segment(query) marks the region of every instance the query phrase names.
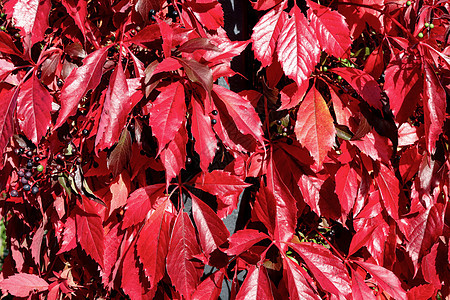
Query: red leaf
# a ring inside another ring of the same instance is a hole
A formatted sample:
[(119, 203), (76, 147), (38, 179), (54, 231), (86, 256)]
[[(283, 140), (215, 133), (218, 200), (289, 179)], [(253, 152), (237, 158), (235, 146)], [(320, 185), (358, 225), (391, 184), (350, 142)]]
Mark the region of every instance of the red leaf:
[(262, 267), (251, 266), (248, 271), (248, 273), (237, 295), (236, 296), (236, 300), (253, 300), (266, 299), (274, 299), (271, 288), (271, 284), (270, 284), (266, 269)]
[(198, 286), (195, 291), (192, 295), (192, 300), (213, 300), (218, 299), (221, 292), (224, 275), (223, 271), (218, 270), (201, 282)]
[(375, 108), (380, 110), (382, 109), (381, 94), (381, 90), (377, 82), (373, 78), (372, 76), (360, 70), (355, 68), (348, 67), (346, 68), (335, 68), (330, 71), (340, 76), (350, 84), (353, 88), (368, 104)]
[(62, 240), (61, 247), (57, 253), (57, 255), (61, 254), (62, 253), (67, 252), (77, 247), (76, 228), (76, 224), (75, 219), (72, 215), (65, 221), (64, 226), (63, 238)]
[(286, 21), (281, 31), (278, 41), (278, 46), (277, 50), (278, 58), (286, 75), (294, 80), (298, 86), (301, 86), (303, 81), (307, 80), (310, 74), (319, 60), (320, 53), (320, 49), (315, 32), (312, 29), (300, 9), (295, 4), (291, 11), (292, 17)]
[(214, 85), (213, 89), (214, 101), (221, 101), (225, 106), (229, 114), (233, 120), (239, 130), (243, 134), (247, 134), (252, 136), (262, 145), (264, 145), (263, 136), (262, 125), (258, 115), (253, 107), (250, 102), (251, 101), (246, 100), (239, 95), (225, 88), (218, 85)]
[(308, 18), (310, 19), (312, 28), (315, 33), (321, 48), (330, 55), (337, 57), (344, 57), (349, 49), (352, 42), (350, 38), (350, 33), (344, 17), (336, 11), (332, 11), (327, 7), (318, 4), (309, 0), (306, 4), (311, 8), (308, 12)]
[(229, 247), (225, 252), (229, 255), (238, 255), (251, 248), (253, 245), (266, 238), (270, 238), (266, 234), (252, 229), (243, 229), (245, 230), (240, 230), (235, 233), (228, 238), (229, 242)]
[(177, 176), (185, 165), (186, 157), (186, 144), (188, 140), (187, 132), (185, 127), (181, 126), (179, 130), (176, 134), (174, 138), (160, 154), (161, 160), (166, 170), (166, 185), (168, 186), (171, 180)]
[(278, 242), (282, 250), (286, 250), (287, 246), (286, 242), (291, 240), (295, 230), (297, 221), (297, 210), (296, 201), (290, 192), (289, 188), (285, 184), (280, 177), (280, 172), (271, 157), (269, 163), (267, 173), (267, 185), (268, 189), (273, 195), (275, 199), (275, 211), (276, 211), (274, 223), (275, 226), (273, 238)]
[(430, 154), (433, 154), (435, 149), (435, 143), (438, 139), (440, 134), (443, 130), (443, 127), (446, 116), (446, 93), (438, 79), (431, 65), (430, 66), (426, 61), (423, 66), (425, 75), (424, 80), (424, 93), (423, 104), (425, 127), (425, 132), (427, 149)]
[(302, 273), (306, 273), (300, 269), (301, 267), (295, 263), (288, 257), (283, 259), (284, 272), (287, 276), (287, 284), (288, 286), (290, 299), (297, 300), (316, 300), (320, 298), (315, 292), (308, 281)]
[(124, 128), (116, 145), (109, 155), (107, 159), (107, 167), (115, 178), (117, 176), (125, 169), (129, 162), (131, 157), (132, 151), (132, 140), (130, 132), (125, 128)]
[(321, 166), (323, 161), (327, 155), (328, 151), (331, 149), (335, 139), (335, 130), (332, 117), (325, 101), (319, 91), (314, 86), (307, 94), (299, 108), (295, 125), (295, 134), (300, 143), (308, 149), (318, 165)]
[(126, 210), (123, 221), (123, 228), (127, 228), (138, 223), (142, 222), (153, 207), (157, 201), (157, 199), (163, 195), (165, 188), (165, 184), (154, 184), (156, 185), (151, 185), (138, 189), (131, 194), (127, 200)]
[(78, 68), (74, 68), (70, 74), (66, 79), (60, 96), (61, 102), (61, 109), (59, 112), (59, 116), (55, 125), (55, 129), (59, 127), (71, 116), (77, 111), (78, 105), (82, 97), (86, 94), (88, 90), (95, 89), (100, 82), (104, 64), (106, 60), (108, 47), (104, 47), (92, 53), (83, 60), (83, 66)]
[(152, 9), (156, 11), (160, 10), (162, 6), (163, 0), (137, 0), (135, 6), (134, 4), (134, 9), (138, 12), (145, 21), (146, 23), (149, 22), (149, 11)]
[[(130, 39), (128, 41), (133, 43), (138, 44), (155, 41), (155, 40), (160, 38), (161, 37), (161, 33), (158, 24), (152, 24), (145, 27), (134, 36)], [(146, 0), (139, 0), (143, 2)]]
[(19, 51), (12, 40), (10, 35), (2, 31), (0, 31), (0, 52), (7, 54), (22, 56), (21, 52)]
[(291, 243), (290, 245), (303, 259), (311, 272), (324, 290), (338, 296), (348, 297), (351, 293), (350, 281), (345, 267), (342, 261), (332, 254), (330, 250), (318, 244), (312, 243), (303, 243), (297, 244)]
[(204, 252), (208, 255), (210, 254), (225, 242), (226, 242), (229, 236), (229, 233), (223, 222), (214, 212), (211, 208), (202, 201), (195, 196), (191, 194), (192, 200), (192, 210), (193, 216), (199, 235), (200, 243)]
[(292, 83), (286, 86), (280, 91), (282, 104), (278, 110), (290, 109), (298, 105), (304, 97), (308, 89), (310, 84), (310, 80), (304, 80), (302, 86), (297, 87), (297, 83)]
[(127, 202), (128, 195), (130, 190), (130, 178), (127, 171), (124, 171), (116, 178), (112, 181), (109, 187), (112, 197), (109, 206), (109, 216), (118, 208), (124, 206)]
[(274, 235), (275, 230), (276, 208), (276, 201), (274, 196), (272, 192), (265, 186), (264, 186), (262, 181), (260, 190), (257, 194), (252, 212), (252, 217), (254, 213), (258, 220), (263, 223), (266, 228), (267, 228), (270, 235)]
[[(379, 45), (367, 58), (364, 67), (364, 72), (368, 73), (369, 74), (376, 80), (378, 80), (382, 74), (385, 68), (385, 66), (383, 56), (384, 54), (382, 49), (382, 45)], [(385, 77), (385, 82), (384, 87), (386, 90), (386, 82), (389, 77)]]
[(260, 19), (253, 29), (253, 33), (251, 37), (253, 43), (252, 47), (256, 58), (262, 63), (262, 67), (265, 67), (272, 63), (273, 55), (275, 51), (276, 45), (277, 40), (280, 34), (282, 28), (287, 18), (287, 13), (283, 11), (283, 7), (279, 6), (277, 8), (271, 10)]
[(435, 293), (435, 289), (433, 285), (429, 284), (425, 284), (423, 285), (415, 286), (407, 292), (408, 300), (427, 300), (433, 297)]
[(364, 281), (360, 274), (352, 269), (352, 295), (354, 300), (376, 300), (376, 298), (372, 291), (367, 285)]
[(205, 90), (210, 94), (213, 87), (213, 75), (211, 69), (207, 66), (201, 63), (200, 63), (193, 59), (179, 59), (179, 61), (183, 67), (188, 77), (192, 82), (196, 82), (200, 83)]
[(79, 1), (71, 0), (62, 0), (61, 2), (66, 9), (69, 14), (73, 19), (85, 38), (86, 38), (86, 28), (87, 6), (87, 1), (83, 0)]
[(376, 281), (380, 287), (384, 289), (387, 293), (395, 299), (407, 299), (406, 293), (401, 286), (400, 280), (396, 277), (394, 273), (380, 266), (366, 262), (358, 261), (357, 263), (362, 266), (365, 270), (369, 272)]
[(17, 101), (17, 116), (19, 120), (19, 126), (25, 134), (33, 143), (37, 145), (43, 136), (46, 134), (51, 122), (52, 98), (50, 94), (42, 85), (37, 77), (34, 75), (22, 85)]
[(382, 163), (380, 163), (380, 169), (375, 179), (377, 185), (381, 195), (386, 210), (390, 216), (396, 220), (398, 220), (399, 216), (398, 212), (399, 208), (398, 201), (399, 203), (399, 195), (400, 191), (399, 186), (399, 182), (395, 175), (393, 171)]
[(201, 24), (210, 30), (215, 30), (219, 28), (219, 27), (223, 27), (224, 23), (223, 12), (221, 4), (216, 0), (197, 0), (189, 3), (189, 6), (193, 11), (195, 15), (199, 20)]
[(19, 89), (10, 89), (10, 86), (5, 84), (1, 84), (0, 95), (0, 165), (2, 165), (3, 153), (4, 150), (14, 132), (14, 112), (16, 107), (18, 94)]
[(380, 161), (387, 164), (389, 163), (389, 159), (391, 155), (392, 150), (391, 149), (392, 147), (388, 145), (387, 138), (381, 136), (373, 129), (358, 140), (352, 140), (349, 142), (359, 148), (362, 152), (371, 158), (376, 161)]
[[(194, 149), (199, 154), (200, 158), (200, 166), (203, 172), (207, 172), (208, 168), (210, 164), (213, 160), (216, 150), (217, 143), (217, 139), (214, 132), (211, 127), (211, 120), (208, 114), (205, 112), (200, 100), (192, 99), (191, 103), (192, 107), (192, 115), (191, 122), (192, 120), (191, 128), (192, 134), (195, 140)], [(204, 94), (203, 101), (207, 101), (206, 96)]]
[(165, 272), (165, 261), (167, 254), (169, 245), (170, 233), (170, 219), (169, 214), (165, 212), (169, 200), (166, 200), (158, 206), (140, 232), (136, 245), (137, 253), (138, 256), (143, 265), (144, 271), (149, 280), (151, 288), (155, 287), (162, 278)]
[(98, 211), (94, 202), (83, 196), (83, 203), (76, 207), (79, 210), (75, 216), (77, 232), (77, 240), (84, 251), (90, 256), (103, 268), (104, 242), (104, 232), (102, 224), (102, 220), (97, 211)]
[(418, 269), (418, 262), (427, 251), (429, 251), (440, 235), (442, 235), (444, 223), (444, 209), (443, 204), (437, 203), (419, 214), (410, 221), (408, 228), (409, 232), (407, 237), (409, 241), (406, 246), (407, 251), (410, 255), (415, 267), (416, 273)]
[(390, 106), (394, 115), (399, 123), (405, 122), (414, 112), (419, 99), (417, 96), (422, 91), (422, 71), (413, 60), (415, 58), (407, 56), (407, 58), (395, 60), (390, 62), (385, 71), (385, 79), (384, 88), (389, 98)]
[(215, 170), (210, 173), (205, 173), (197, 178), (195, 183), (195, 187), (218, 197), (218, 214), (219, 218), (223, 218), (231, 213), (232, 210), (236, 209), (239, 198), (239, 196), (246, 187), (250, 186), (250, 184), (246, 183), (238, 177), (222, 170)]
[(266, 10), (270, 9), (276, 5), (277, 5), (283, 0), (256, 0), (256, 2), (252, 1), (251, 2), (252, 7), (256, 10)]
[(121, 62), (119, 62), (112, 74), (110, 79), (108, 88), (106, 92), (95, 141), (96, 151), (111, 147), (115, 143), (117, 142), (126, 122), (128, 115), (133, 107), (133, 104), (130, 99), (131, 95), (122, 66)]
[(12, 295), (18, 297), (28, 297), (30, 293), (35, 291), (40, 292), (48, 290), (49, 285), (45, 280), (38, 276), (33, 274), (22, 273), (18, 273), (8, 277), (9, 278), (3, 279), (0, 283), (0, 287), (3, 291), (7, 291)]
[(345, 164), (338, 170), (335, 176), (336, 186), (335, 190), (342, 208), (346, 216), (353, 207), (355, 202), (358, 190), (359, 184), (358, 186), (357, 174), (356, 170), (348, 164)]
[[(121, 224), (117, 224), (111, 228), (105, 236), (104, 264), (104, 267), (101, 273), (102, 283), (107, 287), (111, 287), (110, 283), (114, 280), (115, 274), (113, 274), (113, 270), (116, 265), (119, 258), (121, 244), (124, 234), (119, 232), (119, 228)], [(114, 271), (117, 273), (117, 270)]]
[(44, 33), (49, 27), (48, 19), (51, 7), (51, 1), (47, 0), (14, 0), (6, 3), (4, 8), (6, 13), (12, 16), (12, 20), (16, 28), (20, 28), (22, 36), (31, 35), (31, 45), (44, 39)]
[(194, 256), (201, 253), (201, 251), (196, 238), (196, 233), (189, 217), (185, 212), (181, 211), (176, 219), (171, 236), (167, 258), (167, 265), (166, 263), (167, 272), (171, 279), (172, 283), (175, 287), (185, 298), (189, 299), (191, 294), (196, 288), (203, 271), (200, 265), (192, 260)]
[(185, 101), (185, 94), (183, 85), (179, 81), (172, 83), (163, 89), (150, 109), (150, 117), (149, 124), (152, 128), (153, 135), (157, 138), (159, 147), (158, 148), (158, 156), (161, 152), (170, 141), (174, 139), (182, 124), (185, 117), (186, 110)]

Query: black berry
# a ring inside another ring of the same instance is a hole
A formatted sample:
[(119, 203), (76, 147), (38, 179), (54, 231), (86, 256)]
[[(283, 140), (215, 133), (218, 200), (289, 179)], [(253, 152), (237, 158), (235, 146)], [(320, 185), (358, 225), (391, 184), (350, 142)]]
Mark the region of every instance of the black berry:
[(28, 191), (30, 191), (31, 187), (29, 184), (25, 184), (23, 187), (23, 190)]
[(289, 137), (286, 141), (286, 142), (288, 145), (292, 145), (293, 144), (293, 140), (290, 138)]
[(211, 121), (212, 125), (214, 125), (218, 122), (217, 121), (216, 119), (212, 119)]
[(18, 176), (20, 177), (24, 177), (25, 176), (24, 171), (21, 170), (17, 172)]
[(171, 18), (175, 18), (178, 17), (178, 12), (175, 10), (173, 10), (171, 14)]
[(61, 165), (57, 165), (56, 167), (57, 171), (61, 171), (62, 167)]
[(218, 111), (217, 110), (214, 110), (213, 109), (212, 114), (216, 116), (218, 113)]
[(30, 149), (29, 152), (28, 150), (26, 154), (29, 158), (30, 157), (34, 154), (33, 153)]
[(149, 119), (149, 115), (145, 115), (143, 116), (142, 117), (143, 120), (148, 120)]
[(60, 79), (57, 80), (57, 85), (58, 87), (62, 87), (63, 85), (63, 81)]
[(24, 184), (28, 184), (28, 180), (24, 177), (21, 178), (21, 183)]
[(93, 166), (94, 168), (98, 168), (99, 166), (98, 162), (94, 161)]
[(64, 159), (63, 155), (59, 154), (56, 156), (57, 161), (58, 160), (63, 160)]
[(21, 154), (20, 153), (20, 151), (17, 147), (15, 150), (14, 148), (14, 153), (17, 155)]
[(33, 166), (33, 161), (32, 160), (28, 160), (27, 165), (26, 164), (27, 169), (31, 169)]
[(80, 157), (79, 156), (76, 160), (79, 165), (82, 161), (82, 158)]
[(29, 171), (28, 170), (25, 174), (25, 178), (29, 179), (30, 178), (32, 177), (32, 173)]
[(34, 196), (35, 195), (39, 192), (39, 188), (37, 186), (33, 186), (31, 190), (31, 192)]
[(282, 133), (287, 133), (288, 132), (288, 128), (286, 127), (284, 127), (282, 131), (284, 132)]
[(189, 156), (186, 160), (186, 164), (189, 165), (192, 163), (192, 160)]
[(19, 149), (19, 154), (23, 154), (24, 153), (24, 149), (22, 148)]
[(11, 190), (10, 192), (10, 196), (13, 197), (18, 197), (18, 191), (16, 190)]
[(85, 129), (82, 130), (82, 135), (86, 137), (89, 135), (89, 130)]
[(278, 120), (277, 119), (276, 124), (280, 126), (282, 123), (282, 121), (281, 120)]
[(153, 9), (152, 8), (149, 12), (150, 15), (155, 15), (155, 10)]
[(34, 161), (37, 162), (41, 161), (40, 160), (40, 158), (36, 156), (35, 158), (34, 156)]

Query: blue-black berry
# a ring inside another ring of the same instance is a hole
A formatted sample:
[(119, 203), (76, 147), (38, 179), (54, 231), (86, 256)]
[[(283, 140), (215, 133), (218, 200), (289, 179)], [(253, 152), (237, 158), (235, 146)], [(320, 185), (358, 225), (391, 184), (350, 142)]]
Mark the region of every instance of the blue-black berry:
[(35, 195), (39, 192), (39, 188), (37, 186), (33, 186), (31, 190), (31, 192), (34, 196)]
[(26, 184), (28, 184), (28, 180), (24, 177), (21, 178), (21, 183), (25, 185)]
[(217, 121), (216, 119), (212, 119), (211, 121), (212, 125), (214, 125), (218, 122)]
[(24, 171), (21, 170), (17, 172), (18, 176), (20, 177), (24, 177), (25, 175)]
[(10, 192), (10, 196), (13, 197), (17, 197), (18, 195), (18, 191), (14, 189), (15, 190), (11, 190)]
[(23, 187), (23, 190), (26, 191), (30, 191), (31, 187), (29, 184), (25, 184)]
[(82, 130), (82, 135), (86, 137), (89, 135), (89, 130), (85, 129)]

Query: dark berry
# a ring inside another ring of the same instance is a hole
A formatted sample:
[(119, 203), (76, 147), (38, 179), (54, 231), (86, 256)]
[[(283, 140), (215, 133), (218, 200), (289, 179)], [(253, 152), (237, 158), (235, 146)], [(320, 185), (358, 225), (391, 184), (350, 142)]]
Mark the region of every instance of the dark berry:
[(155, 13), (156, 13), (154, 9), (151, 9), (149, 12), (150, 15), (155, 15)]
[(63, 85), (63, 81), (60, 79), (58, 79), (57, 82), (57, 86), (61, 88)]
[(282, 121), (281, 120), (277, 120), (276, 123), (279, 127), (282, 123)]
[(22, 148), (19, 149), (19, 154), (23, 154), (24, 153), (24, 149)]
[(39, 188), (37, 186), (33, 186), (31, 190), (31, 192), (34, 196), (35, 195), (39, 192)]
[(40, 158), (36, 156), (35, 158), (34, 156), (34, 161), (37, 162), (41, 161), (40, 160)]
[(175, 18), (178, 17), (178, 12), (179, 11), (173, 10), (171, 14), (171, 18)]
[(14, 189), (15, 190), (11, 190), (10, 192), (10, 196), (13, 197), (18, 197), (18, 191)]
[(79, 165), (82, 161), (82, 158), (80, 157), (79, 156), (76, 160), (76, 161)]
[(62, 167), (61, 165), (57, 165), (56, 167), (57, 171), (61, 171)]
[(21, 154), (20, 153), (20, 151), (17, 147), (15, 150), (14, 148), (14, 153), (17, 155)]
[(36, 74), (37, 78), (40, 79), (41, 79), (41, 77), (42, 73), (39, 69)]
[(186, 160), (186, 164), (189, 165), (192, 163), (192, 160), (189, 156)]
[(30, 159), (27, 163), (26, 167), (28, 168), (26, 169), (31, 169), (33, 166), (33, 161), (31, 160)]
[(129, 127), (130, 130), (134, 130), (135, 129), (135, 125), (134, 124), (130, 124)]
[(30, 178), (32, 177), (32, 173), (29, 171), (28, 170), (25, 174), (25, 178), (29, 179)]
[(29, 152), (28, 150), (26, 154), (29, 158), (30, 157), (34, 154), (33, 153), (30, 149)]
[(28, 191), (30, 191), (31, 187), (29, 184), (25, 184), (23, 187), (23, 190)]
[(287, 133), (289, 129), (286, 127), (284, 127), (282, 131), (284, 132), (282, 133)]
[(82, 130), (82, 135), (86, 137), (89, 135), (89, 130), (85, 129)]
[(290, 138), (289, 137), (286, 141), (286, 142), (288, 145), (292, 145), (293, 144), (293, 140)]
[(145, 115), (143, 116), (142, 117), (143, 120), (148, 120), (149, 119), (149, 115)]
[(94, 161), (93, 166), (94, 168), (98, 168), (99, 166), (98, 162)]
[(21, 37), (19, 33), (15, 33), (14, 36), (17, 40), (18, 39)]
[(213, 110), (212, 113), (212, 114), (216, 116), (217, 114), (218, 116), (218, 111), (217, 110)]
[(217, 121), (216, 119), (212, 119), (211, 121), (212, 125), (214, 125), (218, 122)]
[(132, 29), (131, 32), (132, 35), (135, 35), (136, 34), (136, 30), (134, 29)]
[(63, 160), (64, 159), (63, 155), (59, 154), (56, 156), (57, 161), (58, 160)]
[(38, 172), (42, 172), (44, 168), (40, 163), (36, 168), (36, 169)]
[(140, 31), (141, 29), (141, 27), (140, 26), (136, 26), (136, 31)]
[(140, 150), (140, 155), (145, 155), (145, 151), (144, 150)]
[(294, 125), (291, 125), (289, 128), (290, 131), (293, 131), (294, 129)]
[(21, 170), (17, 172), (18, 176), (20, 177), (24, 177), (25, 176), (24, 171)]
[(24, 184), (28, 184), (28, 180), (24, 177), (21, 178), (21, 183)]

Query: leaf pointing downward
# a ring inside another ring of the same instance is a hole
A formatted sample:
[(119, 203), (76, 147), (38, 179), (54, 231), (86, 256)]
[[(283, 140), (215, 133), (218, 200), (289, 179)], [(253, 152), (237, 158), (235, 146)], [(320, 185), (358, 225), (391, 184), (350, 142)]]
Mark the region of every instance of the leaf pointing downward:
[(314, 86), (305, 97), (298, 111), (297, 120), (295, 126), (295, 133), (300, 143), (308, 149), (318, 164), (320, 166), (328, 152), (332, 147), (335, 137), (335, 129), (333, 123), (333, 119), (329, 111), (326, 103), (319, 91)]
[(8, 291), (12, 295), (19, 297), (27, 297), (31, 292), (36, 291), (44, 291), (48, 289), (48, 283), (43, 279), (36, 275), (32, 274), (23, 273), (19, 273), (9, 277), (5, 279), (0, 282), (0, 289)]

